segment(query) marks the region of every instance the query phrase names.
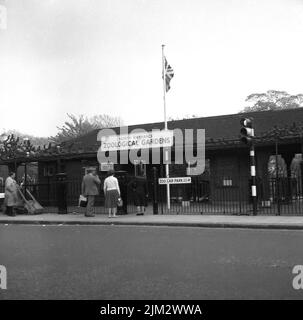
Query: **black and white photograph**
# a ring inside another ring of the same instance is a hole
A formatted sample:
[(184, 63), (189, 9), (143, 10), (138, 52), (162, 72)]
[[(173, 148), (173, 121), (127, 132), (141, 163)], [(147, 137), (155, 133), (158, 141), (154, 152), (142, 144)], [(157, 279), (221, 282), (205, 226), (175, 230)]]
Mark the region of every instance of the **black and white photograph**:
[(86, 314), (85, 319), (184, 318), (210, 319), (221, 307), (208, 309), (207, 301), (303, 300), (303, 288), (303, 7), (303, 0), (0, 0), (0, 300), (8, 302), (59, 300), (95, 301), (93, 315)]

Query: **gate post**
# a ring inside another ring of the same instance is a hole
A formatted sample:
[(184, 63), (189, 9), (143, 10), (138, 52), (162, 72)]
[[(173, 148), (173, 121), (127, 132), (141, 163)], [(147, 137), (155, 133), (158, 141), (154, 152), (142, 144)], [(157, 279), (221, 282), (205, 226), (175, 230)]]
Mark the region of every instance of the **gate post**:
[(251, 170), (252, 185), (251, 190), (252, 194), (253, 206), (253, 215), (257, 215), (257, 193), (256, 178), (255, 159), (255, 153), (254, 142), (252, 142), (250, 152)]
[(66, 173), (59, 173), (57, 174), (56, 174), (57, 200), (58, 214), (67, 214), (67, 190)]
[(127, 176), (126, 172), (122, 172), (118, 174), (116, 174), (119, 184), (120, 190), (120, 196), (123, 202), (123, 203), (122, 207), (118, 207), (117, 214), (119, 215), (123, 215), (128, 213), (127, 211), (128, 197), (127, 180)]
[(158, 185), (157, 168), (155, 167), (153, 167), (153, 214), (156, 215), (158, 214)]

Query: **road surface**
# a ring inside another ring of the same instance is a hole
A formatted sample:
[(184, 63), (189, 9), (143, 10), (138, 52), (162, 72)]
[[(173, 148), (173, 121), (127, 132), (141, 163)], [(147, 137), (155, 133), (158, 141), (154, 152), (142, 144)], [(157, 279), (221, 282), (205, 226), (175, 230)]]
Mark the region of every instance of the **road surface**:
[(292, 270), (295, 265), (303, 265), (303, 231), (297, 231), (197, 228), (185, 227), (99, 226), (60, 226), (0, 225), (0, 264), (7, 268), (7, 290), (0, 290), (0, 299), (303, 299), (303, 290), (293, 290), (292, 282), (294, 277)]

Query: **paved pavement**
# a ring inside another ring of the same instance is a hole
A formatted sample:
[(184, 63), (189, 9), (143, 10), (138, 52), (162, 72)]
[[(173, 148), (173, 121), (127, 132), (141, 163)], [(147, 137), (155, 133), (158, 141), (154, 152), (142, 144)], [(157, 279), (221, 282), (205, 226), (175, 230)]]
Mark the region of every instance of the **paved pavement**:
[(15, 217), (10, 217), (0, 213), (0, 224), (35, 224), (56, 225), (60, 224), (67, 225), (149, 225), (178, 226), (228, 228), (245, 228), (268, 229), (280, 229), (303, 230), (303, 212), (301, 216), (248, 216), (226, 215), (192, 215), (188, 214), (184, 215), (151, 215), (137, 216), (134, 214), (122, 215), (115, 218), (108, 218), (107, 215), (99, 214), (94, 217), (86, 217), (82, 214), (53, 214), (51, 213), (35, 215), (19, 215)]

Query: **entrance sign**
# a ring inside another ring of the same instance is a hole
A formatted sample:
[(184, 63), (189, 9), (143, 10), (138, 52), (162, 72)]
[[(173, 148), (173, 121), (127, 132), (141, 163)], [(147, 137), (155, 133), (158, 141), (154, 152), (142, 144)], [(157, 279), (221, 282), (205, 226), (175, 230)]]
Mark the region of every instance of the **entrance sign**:
[(187, 184), (191, 183), (191, 177), (174, 177), (170, 178), (159, 178), (159, 184)]
[(102, 162), (100, 165), (100, 171), (106, 171), (113, 170), (114, 168), (114, 163), (110, 162)]
[(102, 136), (101, 139), (101, 151), (115, 151), (120, 150), (143, 149), (150, 148), (171, 147), (173, 144), (173, 130), (156, 130), (158, 131), (146, 132), (139, 132), (135, 133), (118, 135)]

